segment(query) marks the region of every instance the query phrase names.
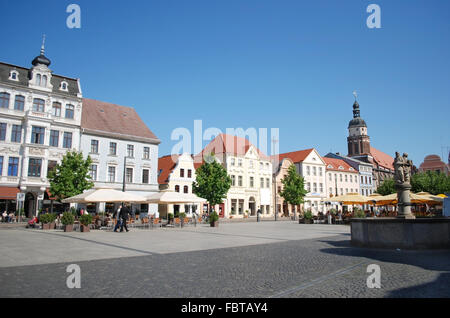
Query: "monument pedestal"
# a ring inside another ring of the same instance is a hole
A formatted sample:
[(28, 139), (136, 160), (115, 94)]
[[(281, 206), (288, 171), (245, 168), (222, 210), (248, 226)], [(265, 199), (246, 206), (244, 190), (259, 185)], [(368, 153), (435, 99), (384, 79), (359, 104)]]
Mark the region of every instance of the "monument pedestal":
[(408, 183), (403, 183), (401, 184), (396, 184), (398, 203), (398, 209), (397, 218), (404, 219), (415, 219), (415, 216), (412, 214), (411, 209), (412, 203), (411, 205), (410, 195), (411, 185)]

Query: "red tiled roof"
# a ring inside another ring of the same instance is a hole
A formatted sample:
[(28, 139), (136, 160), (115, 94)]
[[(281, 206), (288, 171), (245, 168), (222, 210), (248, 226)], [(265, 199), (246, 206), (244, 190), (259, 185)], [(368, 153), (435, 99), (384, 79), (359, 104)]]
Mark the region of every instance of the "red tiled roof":
[(392, 170), (394, 170), (394, 158), (383, 152), (373, 147), (370, 147), (370, 152), (374, 160), (379, 166)]
[(419, 171), (434, 170), (441, 170), (445, 172), (447, 172), (450, 168), (450, 166), (441, 160), (440, 156), (436, 155), (429, 155), (425, 157), (424, 162), (420, 164)]
[(81, 124), (81, 128), (89, 129), (99, 131), (119, 134), (159, 140), (141, 119), (134, 109), (130, 107), (121, 106), (110, 103), (95, 100), (91, 99), (83, 98), (83, 106)]
[(172, 172), (176, 165), (179, 157), (179, 155), (168, 155), (158, 159), (158, 184), (167, 184), (170, 173)]
[[(351, 167), (348, 163), (341, 159), (331, 158), (326, 157), (322, 157), (326, 164), (326, 170), (338, 171), (345, 172), (358, 173), (356, 170)], [(339, 168), (341, 166), (345, 169), (339, 169)], [(332, 168), (328, 168), (331, 164)]]
[(198, 163), (200, 162), (200, 158), (211, 153), (217, 154), (222, 154), (245, 155), (248, 151), (251, 146), (254, 146), (260, 157), (266, 159), (270, 159), (264, 154), (255, 146), (248, 140), (241, 137), (224, 134), (220, 134), (213, 139), (200, 153), (196, 155), (196, 158), (195, 162)]
[(0, 187), (0, 199), (5, 200), (15, 200), (16, 198), (17, 193), (21, 192), (20, 191), (18, 187)]
[(311, 148), (309, 149), (292, 152), (280, 154), (277, 156), (278, 155), (271, 156), (271, 159), (274, 160), (278, 159), (281, 162), (283, 159), (288, 158), (292, 160), (295, 163), (303, 162), (306, 158), (314, 149), (315, 148)]

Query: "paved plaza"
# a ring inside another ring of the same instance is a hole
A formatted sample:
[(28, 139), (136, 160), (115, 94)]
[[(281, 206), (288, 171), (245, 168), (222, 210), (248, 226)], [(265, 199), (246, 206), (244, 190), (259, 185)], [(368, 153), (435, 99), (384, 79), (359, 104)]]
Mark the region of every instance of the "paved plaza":
[[(450, 251), (369, 250), (350, 247), (350, 227), (346, 225), (305, 225), (290, 221), (278, 222), (221, 223), (218, 229), (205, 225), (191, 226), (183, 228), (133, 229), (128, 233), (116, 233), (109, 231), (93, 231), (89, 233), (33, 230), (22, 228), (0, 229), (0, 297), (237, 297), (450, 297)], [(81, 270), (81, 289), (69, 289), (65, 283), (69, 274), (66, 270), (69, 264), (78, 264)], [(375, 263), (381, 268), (381, 288), (371, 289), (367, 287), (367, 266)]]

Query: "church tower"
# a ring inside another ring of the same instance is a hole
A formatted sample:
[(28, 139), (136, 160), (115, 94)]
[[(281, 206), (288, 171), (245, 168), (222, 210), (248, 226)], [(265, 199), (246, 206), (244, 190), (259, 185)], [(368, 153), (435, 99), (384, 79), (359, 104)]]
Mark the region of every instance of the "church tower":
[(347, 139), (348, 145), (348, 157), (355, 157), (362, 156), (370, 154), (370, 138), (367, 134), (367, 126), (364, 120), (360, 116), (360, 112), (359, 105), (356, 99), (356, 92), (355, 95), (355, 101), (353, 105), (353, 119), (349, 123), (348, 129), (349, 131), (349, 135)]

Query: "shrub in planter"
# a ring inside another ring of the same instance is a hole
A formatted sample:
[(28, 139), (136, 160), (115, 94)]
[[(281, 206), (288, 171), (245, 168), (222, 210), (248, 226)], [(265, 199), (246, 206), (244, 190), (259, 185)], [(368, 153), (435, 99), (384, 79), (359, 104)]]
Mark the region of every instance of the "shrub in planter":
[(89, 232), (89, 226), (92, 222), (92, 215), (88, 214), (85, 214), (81, 216), (79, 220), (80, 220), (80, 224), (81, 224), (80, 228), (81, 232)]
[(174, 214), (170, 213), (168, 213), (168, 222), (169, 224), (173, 224), (174, 222)]
[(355, 208), (354, 212), (354, 216), (352, 217), (357, 218), (365, 218), (366, 216), (363, 210), (358, 208)]
[(304, 223), (307, 224), (311, 224), (313, 219), (313, 215), (311, 211), (312, 210), (307, 210), (304, 214)]
[(179, 213), (180, 224), (182, 228), (184, 225), (184, 220), (186, 217), (186, 213), (182, 212), (183, 213)]
[(210, 221), (210, 226), (213, 227), (218, 227), (219, 216), (218, 215), (216, 212), (212, 212), (209, 219)]
[(55, 221), (57, 217), (58, 216), (54, 213), (48, 215), (52, 216), (50, 218), (50, 229), (54, 229), (56, 228), (56, 224)]
[(72, 232), (73, 228), (73, 223), (74, 225), (75, 218), (71, 212), (64, 212), (62, 217), (61, 220), (61, 221), (64, 226), (64, 231), (67, 232)]
[(51, 223), (53, 218), (52, 217), (50, 214), (41, 214), (39, 217), (39, 221), (42, 225), (42, 229), (45, 230), (49, 230), (50, 228), (50, 223)]

